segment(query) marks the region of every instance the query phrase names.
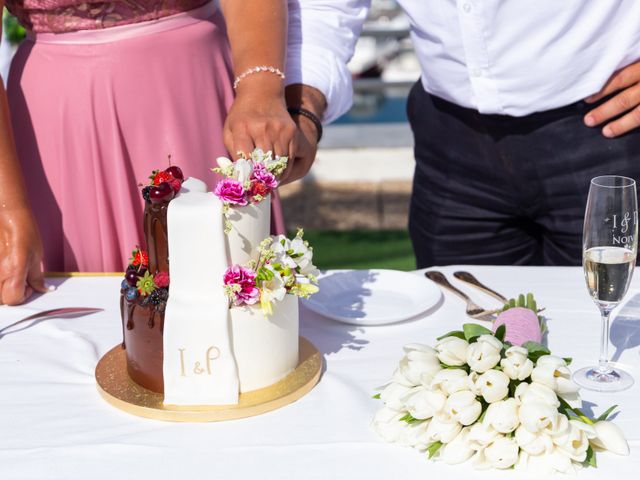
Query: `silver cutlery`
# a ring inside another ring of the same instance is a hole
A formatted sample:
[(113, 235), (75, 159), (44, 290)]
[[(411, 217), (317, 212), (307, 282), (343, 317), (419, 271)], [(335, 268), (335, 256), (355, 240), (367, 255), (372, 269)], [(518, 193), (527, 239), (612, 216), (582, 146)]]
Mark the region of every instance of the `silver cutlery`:
[(425, 276), (440, 286), (448, 290), (462, 298), (466, 303), (466, 314), (474, 319), (486, 321), (494, 321), (498, 310), (488, 310), (481, 307), (474, 302), (463, 292), (452, 285), (440, 271), (429, 271), (425, 272)]
[(459, 280), (475, 287), (479, 289), (485, 293), (495, 298), (504, 304), (508, 303), (508, 299), (503, 295), (488, 287), (480, 282), (475, 276), (468, 272), (464, 271), (458, 271), (453, 274), (455, 278)]
[(0, 338), (5, 335), (5, 332), (13, 327), (29, 321), (40, 321), (53, 318), (73, 318), (103, 311), (105, 309), (97, 308), (73, 307), (69, 307), (67, 308), (60, 308), (43, 311), (28, 316), (0, 329)]

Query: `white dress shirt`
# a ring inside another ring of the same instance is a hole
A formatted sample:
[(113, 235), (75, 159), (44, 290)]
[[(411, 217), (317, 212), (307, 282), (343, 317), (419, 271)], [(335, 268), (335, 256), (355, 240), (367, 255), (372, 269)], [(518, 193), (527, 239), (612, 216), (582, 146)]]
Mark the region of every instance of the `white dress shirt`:
[[(422, 69), (422, 83), (426, 91), (462, 106), (475, 109), (482, 113), (522, 116), (571, 104), (598, 91), (615, 71), (640, 59), (640, 0), (398, 0), (410, 19), (412, 40)], [(287, 83), (303, 83), (321, 90), (329, 101), (324, 120), (330, 122), (348, 110), (352, 101), (351, 76), (347, 67), (370, 5), (370, 0), (289, 0), (289, 35), (287, 61)]]

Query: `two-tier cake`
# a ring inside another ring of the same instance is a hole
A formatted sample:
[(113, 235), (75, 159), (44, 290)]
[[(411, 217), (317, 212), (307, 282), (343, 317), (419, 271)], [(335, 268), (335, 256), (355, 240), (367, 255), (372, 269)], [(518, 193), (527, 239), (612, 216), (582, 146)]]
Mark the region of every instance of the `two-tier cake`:
[(298, 365), (298, 296), (307, 296), (317, 291), (311, 249), (300, 233), (291, 240), (282, 236), (270, 237), (270, 193), (277, 185), (277, 177), (286, 166), (286, 160), (257, 151), (251, 157), (232, 162), (227, 159), (217, 159), (220, 167), (215, 170), (225, 176), (210, 193), (202, 181), (192, 178), (185, 179), (180, 169), (174, 166), (152, 173), (150, 184), (141, 189), (145, 204), (144, 218), (145, 248), (138, 247), (133, 251), (121, 288), (121, 308), (124, 347), (129, 377), (146, 389), (164, 394), (164, 403), (175, 405), (227, 405), (237, 403), (239, 394), (268, 386), (287, 376)]

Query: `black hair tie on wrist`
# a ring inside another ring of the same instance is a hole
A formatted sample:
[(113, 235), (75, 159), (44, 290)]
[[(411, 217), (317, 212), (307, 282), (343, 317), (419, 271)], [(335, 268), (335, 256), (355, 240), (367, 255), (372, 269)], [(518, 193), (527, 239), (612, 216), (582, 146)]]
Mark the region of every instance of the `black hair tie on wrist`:
[(300, 115), (305, 117), (309, 119), (313, 123), (316, 128), (317, 132), (317, 142), (321, 142), (320, 141), (323, 135), (323, 129), (321, 121), (314, 113), (304, 108), (300, 107), (290, 107), (287, 109), (290, 115)]

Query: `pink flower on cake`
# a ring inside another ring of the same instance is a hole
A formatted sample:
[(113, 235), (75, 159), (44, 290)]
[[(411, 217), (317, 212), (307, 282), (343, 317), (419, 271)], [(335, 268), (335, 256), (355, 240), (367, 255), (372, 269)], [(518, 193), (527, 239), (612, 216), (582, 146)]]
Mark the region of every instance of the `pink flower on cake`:
[(267, 170), (264, 164), (260, 163), (255, 163), (253, 171), (251, 178), (252, 181), (261, 182), (270, 190), (277, 188), (278, 182), (274, 174)]
[(214, 194), (222, 200), (223, 202), (231, 204), (244, 206), (248, 203), (245, 197), (245, 190), (242, 184), (237, 180), (230, 178), (225, 178), (218, 183), (215, 189)]
[(165, 288), (169, 286), (170, 282), (169, 272), (162, 272), (162, 271), (157, 273), (154, 277), (154, 281), (157, 286), (161, 288)]
[(253, 270), (236, 265), (228, 268), (224, 276), (224, 283), (226, 292), (235, 305), (240, 305), (245, 304), (250, 305), (254, 304), (259, 300), (260, 292), (256, 285), (256, 274)]

